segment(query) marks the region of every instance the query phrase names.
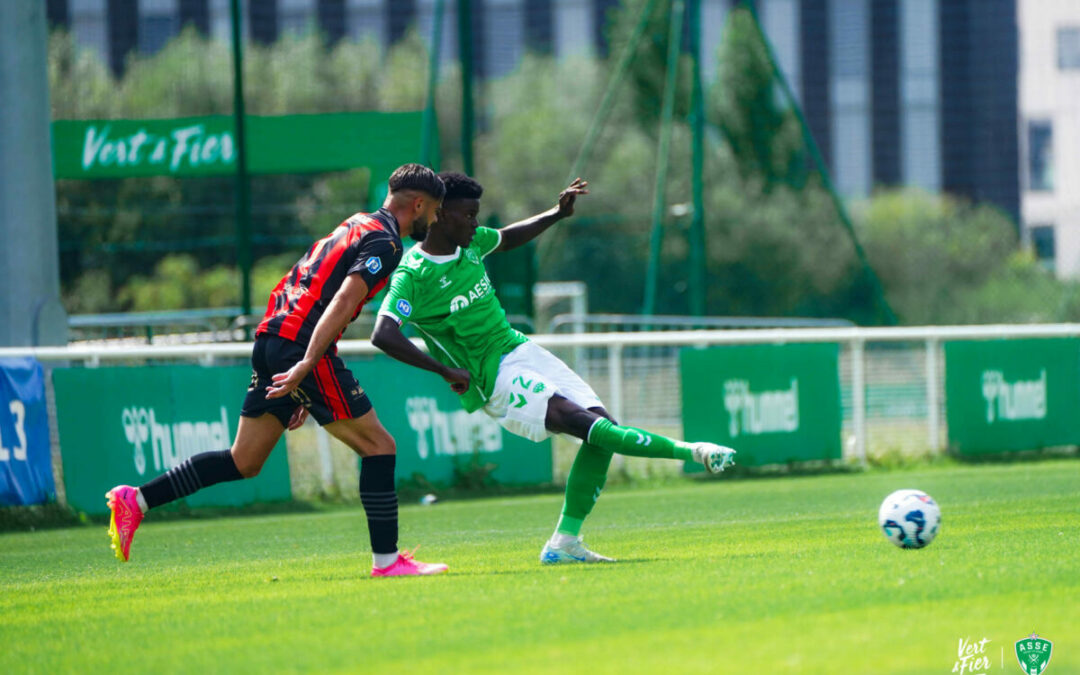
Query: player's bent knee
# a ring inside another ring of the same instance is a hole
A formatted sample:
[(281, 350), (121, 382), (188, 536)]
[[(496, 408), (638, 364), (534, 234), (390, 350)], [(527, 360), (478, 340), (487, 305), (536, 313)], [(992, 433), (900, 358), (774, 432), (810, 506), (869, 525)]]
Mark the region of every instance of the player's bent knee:
[(392, 436), (387, 434), (377, 439), (372, 443), (366, 444), (367, 446), (361, 454), (365, 456), (386, 455), (392, 455), (396, 454), (396, 442)]
[(247, 458), (233, 451), (232, 455), (233, 461), (236, 466), (237, 470), (243, 478), (247, 479), (256, 477), (260, 472), (264, 462), (257, 459)]
[(237, 462), (237, 469), (243, 478), (247, 479), (256, 477), (260, 473), (262, 466), (261, 464), (247, 462)]

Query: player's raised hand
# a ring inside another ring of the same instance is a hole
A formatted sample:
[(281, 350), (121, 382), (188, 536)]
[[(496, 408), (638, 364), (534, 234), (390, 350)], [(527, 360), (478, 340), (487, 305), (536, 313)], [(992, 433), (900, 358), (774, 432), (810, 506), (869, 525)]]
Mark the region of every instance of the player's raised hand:
[(578, 177), (564, 190), (559, 194), (558, 201), (558, 213), (561, 218), (570, 217), (574, 212), (574, 207), (577, 195), (581, 195), (588, 194), (588, 182)]
[(445, 373), (442, 375), (445, 381), (451, 385), (451, 389), (456, 393), (461, 394), (465, 393), (468, 389), (471, 379), (470, 374), (465, 369), (451, 368), (447, 368)]
[(298, 387), (303, 380), (310, 372), (311, 368), (301, 361), (284, 373), (279, 373), (272, 376), (272, 385), (266, 388), (266, 398), (271, 399), (283, 397), (289, 394)]

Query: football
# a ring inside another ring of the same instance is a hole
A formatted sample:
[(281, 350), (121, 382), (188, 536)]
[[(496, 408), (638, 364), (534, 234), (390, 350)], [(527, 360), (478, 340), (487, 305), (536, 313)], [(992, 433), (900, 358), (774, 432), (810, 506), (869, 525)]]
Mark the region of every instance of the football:
[(913, 489), (902, 489), (892, 493), (885, 498), (879, 510), (879, 524), (883, 533), (896, 546), (907, 549), (918, 549), (929, 545), (935, 538), (939, 530), (941, 520), (940, 507), (927, 493)]

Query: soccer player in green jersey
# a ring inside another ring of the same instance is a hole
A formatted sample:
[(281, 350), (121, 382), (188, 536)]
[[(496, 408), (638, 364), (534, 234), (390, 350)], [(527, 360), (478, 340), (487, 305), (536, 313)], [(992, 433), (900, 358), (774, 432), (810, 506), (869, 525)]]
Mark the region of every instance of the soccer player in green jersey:
[[(587, 183), (578, 178), (559, 195), (557, 206), (533, 217), (498, 230), (478, 226), (479, 201), (483, 190), (478, 182), (460, 173), (441, 173), (447, 192), (426, 239), (407, 252), (393, 275), (371, 341), (395, 359), (440, 374), (460, 395), (463, 406), (470, 412), (481, 409), (513, 433), (537, 442), (559, 432), (583, 440), (568, 477), (564, 505), (555, 532), (540, 553), (542, 563), (607, 562), (613, 561), (584, 547), (580, 536), (581, 526), (601, 493), (613, 454), (698, 461), (714, 474), (733, 463), (734, 450), (711, 443), (687, 443), (616, 423), (589, 385), (560, 360), (510, 326), (481, 261), (492, 252), (514, 249), (537, 237), (556, 222), (573, 214), (576, 197), (588, 193)], [(416, 327), (429, 349), (429, 356), (406, 339), (399, 328), (407, 322)]]

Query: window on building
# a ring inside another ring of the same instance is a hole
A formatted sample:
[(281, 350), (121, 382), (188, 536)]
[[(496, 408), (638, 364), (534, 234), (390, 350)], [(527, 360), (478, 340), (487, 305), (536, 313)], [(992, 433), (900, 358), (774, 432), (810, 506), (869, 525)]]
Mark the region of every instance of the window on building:
[(522, 0), (485, 0), (484, 37), (483, 43), (485, 52), (486, 75), (490, 77), (502, 77), (515, 69), (523, 54), (525, 42), (525, 8)]
[(306, 36), (316, 29), (316, 8), (314, 0), (278, 0), (278, 13), (280, 35)]
[[(458, 42), (456, 2), (444, 2), (440, 55), (440, 62), (444, 64), (451, 63), (458, 59)], [(416, 25), (420, 35), (427, 45), (431, 43), (437, 0), (418, 0), (416, 7)], [(474, 62), (482, 58), (474, 48), (473, 55)]]
[[(231, 5), (230, 0), (209, 0), (208, 10), (211, 36), (216, 40), (224, 42), (231, 42), (232, 35)], [(241, 23), (242, 33), (241, 40), (246, 42), (250, 33), (250, 15), (248, 11), (249, 0), (240, 0)]]
[(1053, 140), (1052, 125), (1050, 121), (1031, 121), (1028, 125), (1028, 171), (1029, 189), (1033, 191), (1053, 191)]
[(106, 11), (106, 0), (72, 0), (69, 6), (71, 30), (77, 44), (82, 48), (88, 48), (94, 51), (103, 62), (107, 59), (108, 51), (108, 41)]
[(179, 31), (179, 9), (177, 0), (139, 0), (138, 7), (138, 50), (144, 54), (153, 54), (161, 50)]
[(1080, 26), (1058, 28), (1057, 34), (1058, 56), (1058, 65), (1060, 70), (1080, 70)]
[(900, 7), (901, 97), (901, 174), (904, 183), (921, 187), (932, 192), (940, 191), (942, 179), (941, 145), (938, 131), (940, 127), (940, 80), (939, 63), (940, 59), (938, 14), (940, 10), (937, 0), (905, 0)]
[(595, 33), (593, 21), (595, 17), (591, 1), (585, 0), (557, 0), (553, 2), (554, 20), (554, 51), (557, 57), (566, 57), (595, 54), (594, 42)]
[(382, 44), (385, 38), (385, 20), (382, 4), (379, 0), (348, 0), (346, 7), (346, 16), (347, 32), (352, 40), (359, 41), (368, 38), (372, 38)]
[(870, 69), (870, 5), (868, 0), (832, 0), (829, 4), (830, 82), (833, 172), (838, 190), (846, 196), (859, 197), (867, 195), (871, 187), (872, 156), (871, 151)]
[(1047, 268), (1053, 271), (1056, 252), (1055, 239), (1055, 231), (1053, 225), (1037, 225), (1029, 227), (1029, 233), (1032, 247), (1037, 260)]

